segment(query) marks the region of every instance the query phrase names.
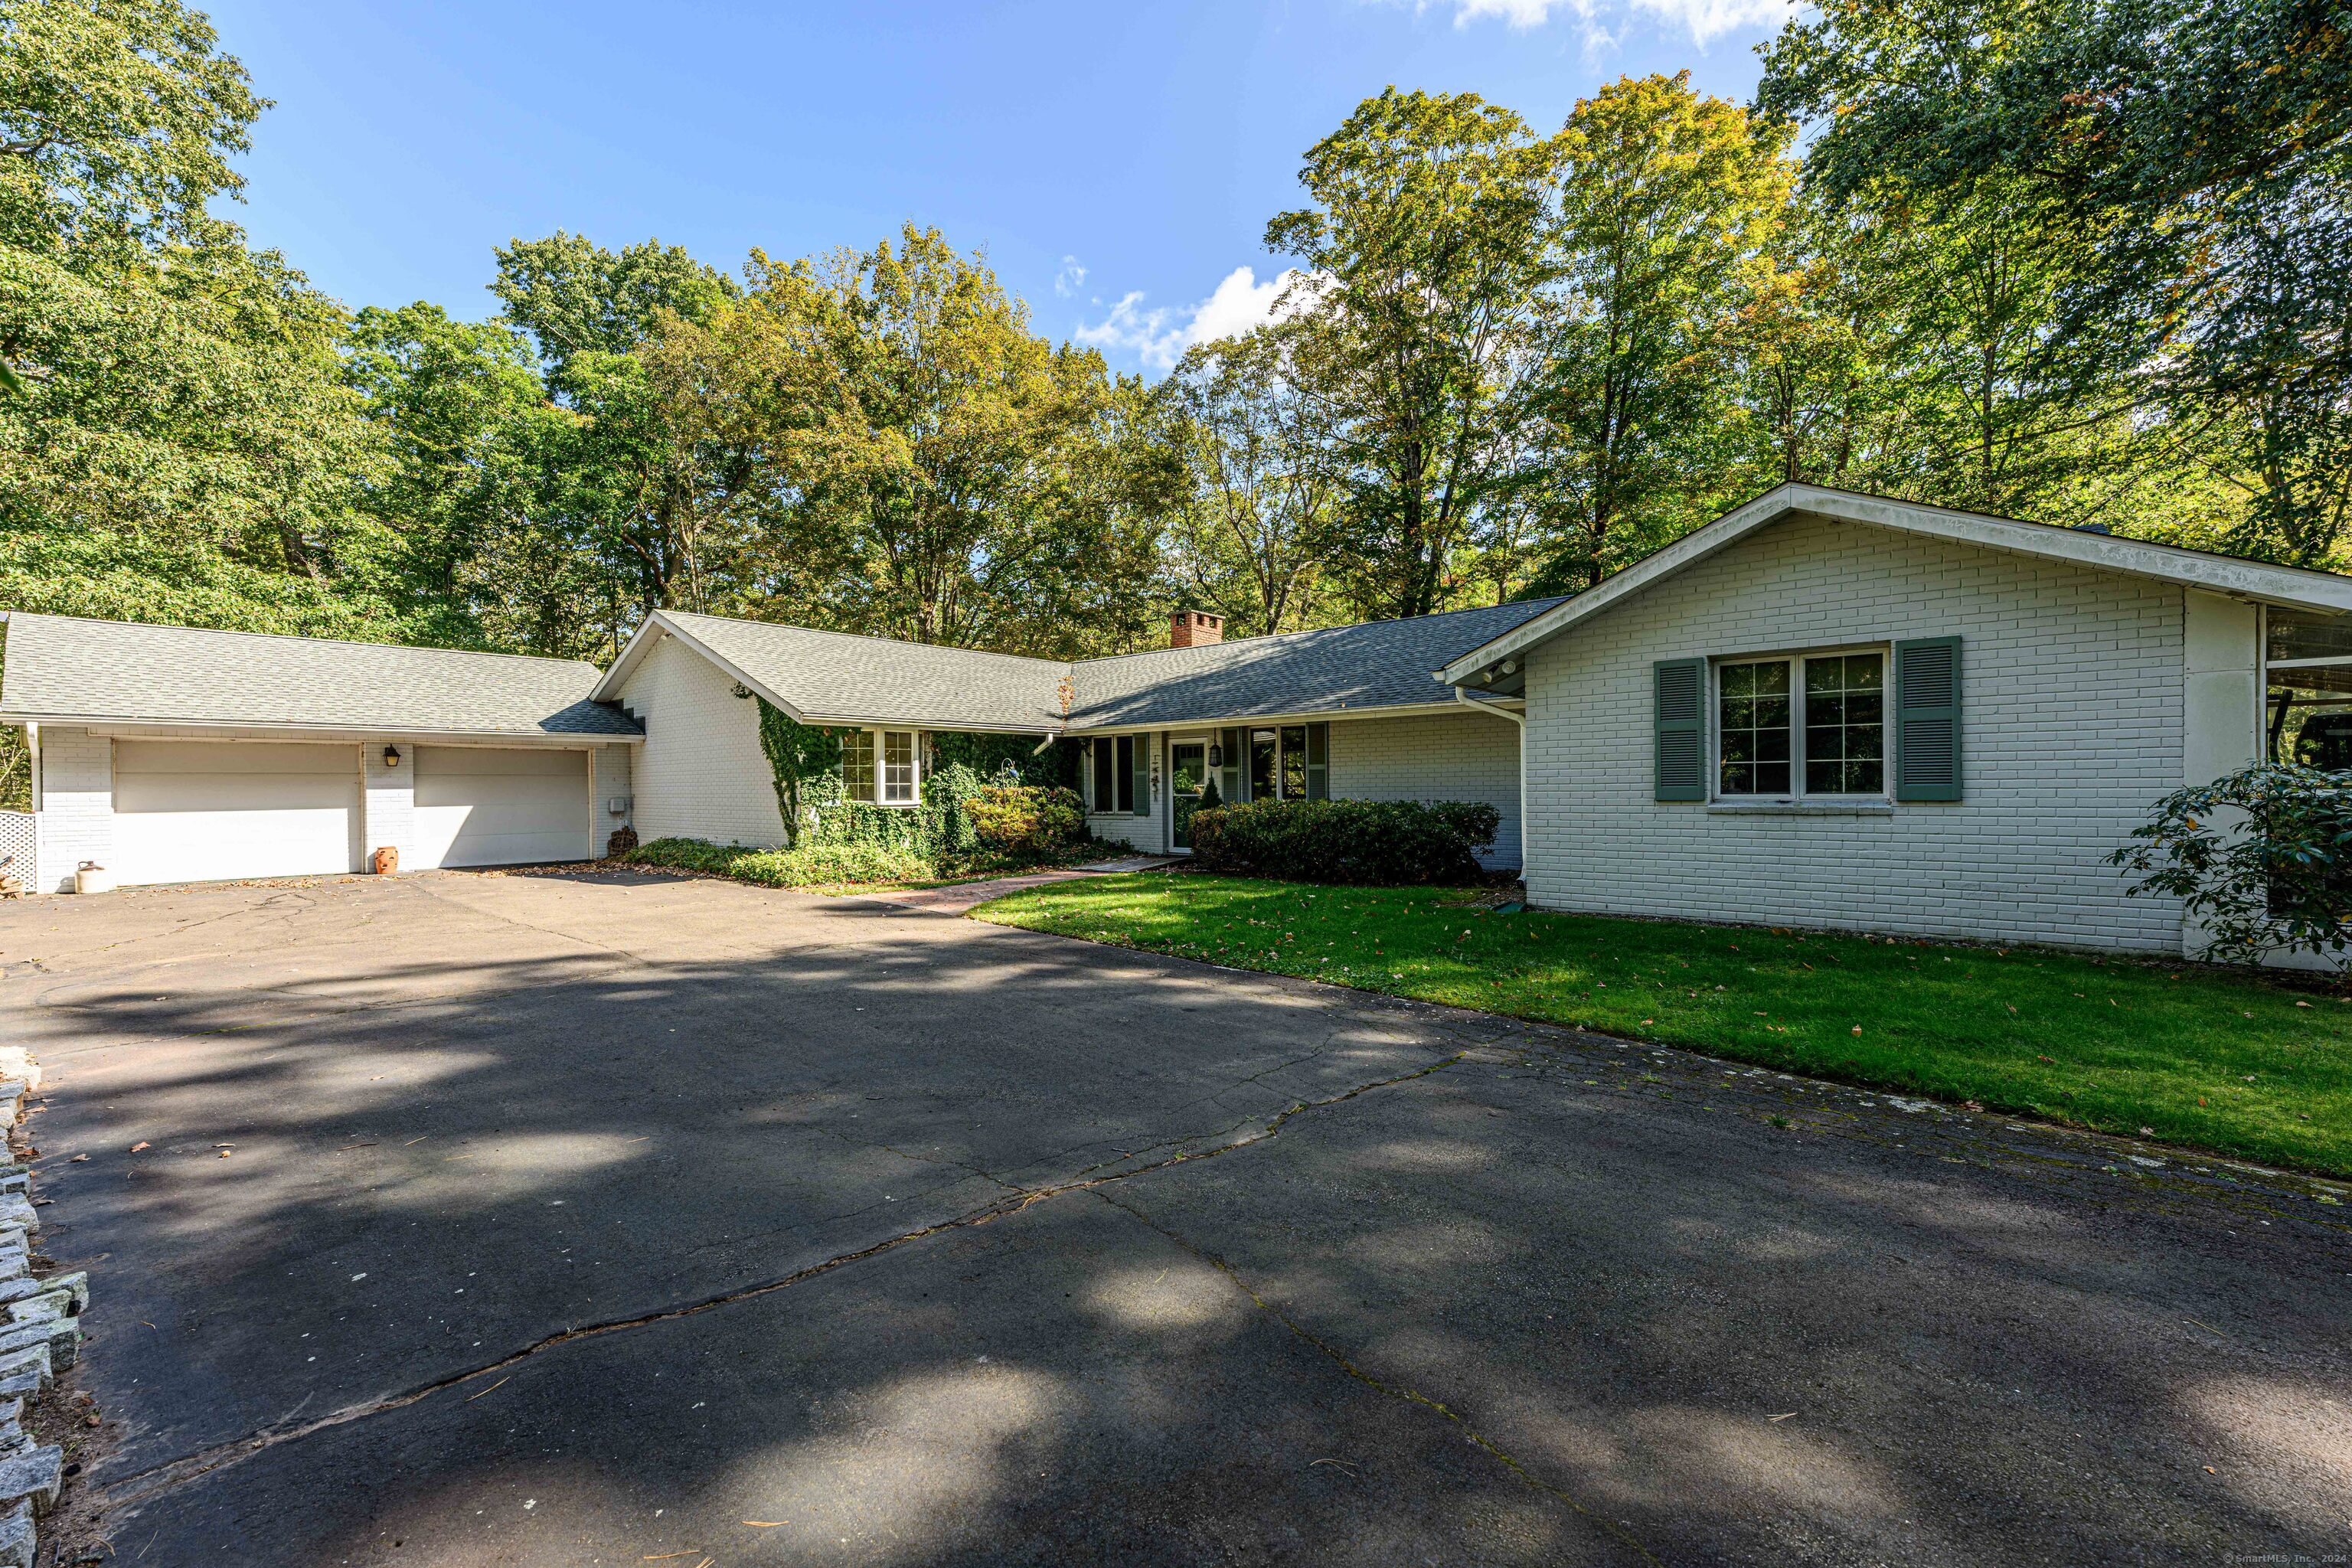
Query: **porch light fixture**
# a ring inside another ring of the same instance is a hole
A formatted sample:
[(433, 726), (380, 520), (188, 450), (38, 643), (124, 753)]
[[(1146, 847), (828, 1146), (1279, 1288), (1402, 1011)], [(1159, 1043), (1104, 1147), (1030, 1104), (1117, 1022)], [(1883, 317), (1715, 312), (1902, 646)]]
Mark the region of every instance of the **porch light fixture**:
[(1220, 768), (1224, 764), (1222, 745), (1213, 742), (1207, 751), (1207, 765), (1213, 768)]
[(739, 681), (732, 686), (730, 695), (739, 700), (750, 700), (753, 694), (750, 689)]
[(386, 744), (383, 757), (383, 765), (388, 769), (397, 768), (401, 761), (401, 754), (394, 744)]

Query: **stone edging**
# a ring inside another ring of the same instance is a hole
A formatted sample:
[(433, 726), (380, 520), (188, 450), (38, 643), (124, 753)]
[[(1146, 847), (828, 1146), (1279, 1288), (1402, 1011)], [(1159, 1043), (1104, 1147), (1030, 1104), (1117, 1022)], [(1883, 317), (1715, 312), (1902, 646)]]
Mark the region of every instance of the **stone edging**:
[[(89, 1301), (87, 1275), (80, 1271), (36, 1277), (32, 1271), (33, 1246), (41, 1226), (30, 1195), (30, 1170), (24, 1163), (0, 1163), (0, 1568), (30, 1568), (35, 1559), (36, 1520), (56, 1505), (63, 1480), (64, 1451), (56, 1446), (36, 1446), (22, 1426), (26, 1403), (49, 1389), (55, 1374), (75, 1365), (81, 1340), (80, 1316)], [(25, 1096), (40, 1083), (40, 1066), (21, 1047), (0, 1047), (0, 1126), (12, 1131), (22, 1118)]]

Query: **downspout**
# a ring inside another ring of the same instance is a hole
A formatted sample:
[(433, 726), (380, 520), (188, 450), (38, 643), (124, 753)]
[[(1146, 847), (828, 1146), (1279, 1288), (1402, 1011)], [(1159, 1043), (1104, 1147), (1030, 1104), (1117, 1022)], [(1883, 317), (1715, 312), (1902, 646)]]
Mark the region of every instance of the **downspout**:
[(1507, 709), (1487, 699), (1467, 692), (1459, 684), (1452, 688), (1457, 701), (1495, 713), (1514, 722), (1519, 729), (1517, 757), (1518, 831), (1521, 853), (1521, 880), (1525, 880), (1528, 869), (1529, 826), (1527, 807), (1526, 720), (1524, 711)]

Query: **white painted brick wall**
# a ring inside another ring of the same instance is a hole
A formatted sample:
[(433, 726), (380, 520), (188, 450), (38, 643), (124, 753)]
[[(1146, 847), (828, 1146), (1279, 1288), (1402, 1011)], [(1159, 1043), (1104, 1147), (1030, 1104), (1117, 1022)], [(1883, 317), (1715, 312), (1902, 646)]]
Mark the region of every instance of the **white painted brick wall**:
[(1490, 713), (1466, 712), (1331, 722), (1329, 732), (1329, 791), (1334, 797), (1382, 801), (1395, 800), (1485, 802), (1496, 805), (1502, 818), (1495, 845), (1482, 858), (1491, 868), (1519, 865), (1518, 782), (1518, 726)]
[(614, 816), (609, 807), (614, 798), (633, 798), (632, 746), (608, 745), (591, 749), (593, 853), (601, 858), (604, 855), (611, 835), (631, 820), (631, 815)]
[[(2182, 914), (2174, 901), (2126, 898), (2124, 877), (2104, 859), (2183, 777), (2183, 594), (2174, 586), (1802, 515), (1774, 525), (1535, 651), (1529, 661), (1529, 895), (1542, 907), (1612, 913), (1871, 930), (2126, 950), (2179, 951)], [(1964, 803), (1903, 805), (1879, 817), (1723, 814), (1653, 800), (1652, 663), (1660, 658), (1769, 652), (1950, 634), (1963, 637)]]
[(398, 767), (386, 768), (383, 762), (384, 741), (362, 745), (363, 775), (362, 850), (362, 865), (370, 865), (375, 849), (388, 846), (398, 850), (402, 870), (420, 869), (415, 830), (414, 782), (417, 763), (415, 744), (404, 738), (393, 742), (402, 755)]
[(113, 857), (112, 739), (80, 729), (43, 727), (39, 733), (40, 757), (37, 808), (41, 817), (39, 863), (47, 891), (71, 892), (76, 868), (86, 860), (111, 867)]
[(756, 699), (734, 698), (731, 679), (704, 658), (666, 636), (645, 658), (621, 692), (622, 704), (646, 725), (646, 738), (635, 760), (635, 825), (643, 840), (677, 836), (762, 847), (781, 847), (785, 831), (774, 793), (772, 773), (759, 742)]

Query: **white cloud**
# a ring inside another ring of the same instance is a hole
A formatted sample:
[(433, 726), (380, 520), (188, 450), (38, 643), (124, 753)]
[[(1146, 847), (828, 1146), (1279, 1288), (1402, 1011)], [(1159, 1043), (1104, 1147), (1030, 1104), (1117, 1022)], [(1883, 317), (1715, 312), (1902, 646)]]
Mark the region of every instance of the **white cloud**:
[[(1529, 29), (1539, 26), (1549, 20), (1550, 10), (1561, 0), (1453, 0), (1455, 9), (1454, 24), (1458, 27), (1465, 27), (1474, 21), (1489, 17), (1500, 18), (1515, 29)], [(1560, 8), (1585, 11), (1585, 7), (1563, 4)]]
[(1612, 46), (1622, 37), (1622, 27), (1612, 29), (1603, 18), (1602, 11), (1645, 13), (1686, 34), (1700, 47), (1725, 34), (1742, 30), (1776, 28), (1796, 13), (1799, 0), (1413, 0), (1416, 12), (1427, 11), (1433, 5), (1451, 6), (1457, 29), (1486, 20), (1499, 20), (1514, 30), (1531, 30), (1548, 25), (1555, 16), (1574, 18), (1580, 26), (1588, 49)]
[(1685, 29), (1695, 43), (1703, 45), (1724, 34), (1751, 29), (1776, 30), (1800, 9), (1796, 0), (1633, 0), (1633, 8), (1657, 16)]
[(1188, 309), (1146, 308), (1143, 291), (1132, 291), (1113, 302), (1104, 321), (1080, 324), (1074, 332), (1078, 341), (1094, 346), (1132, 352), (1146, 363), (1160, 369), (1171, 368), (1188, 348), (1201, 342), (1237, 334), (1276, 319), (1278, 296), (1300, 275), (1290, 269), (1259, 283), (1252, 268), (1243, 265), (1225, 277), (1209, 297)]
[(1088, 270), (1075, 256), (1066, 255), (1061, 258), (1061, 267), (1053, 282), (1054, 291), (1058, 298), (1073, 298), (1084, 285)]

